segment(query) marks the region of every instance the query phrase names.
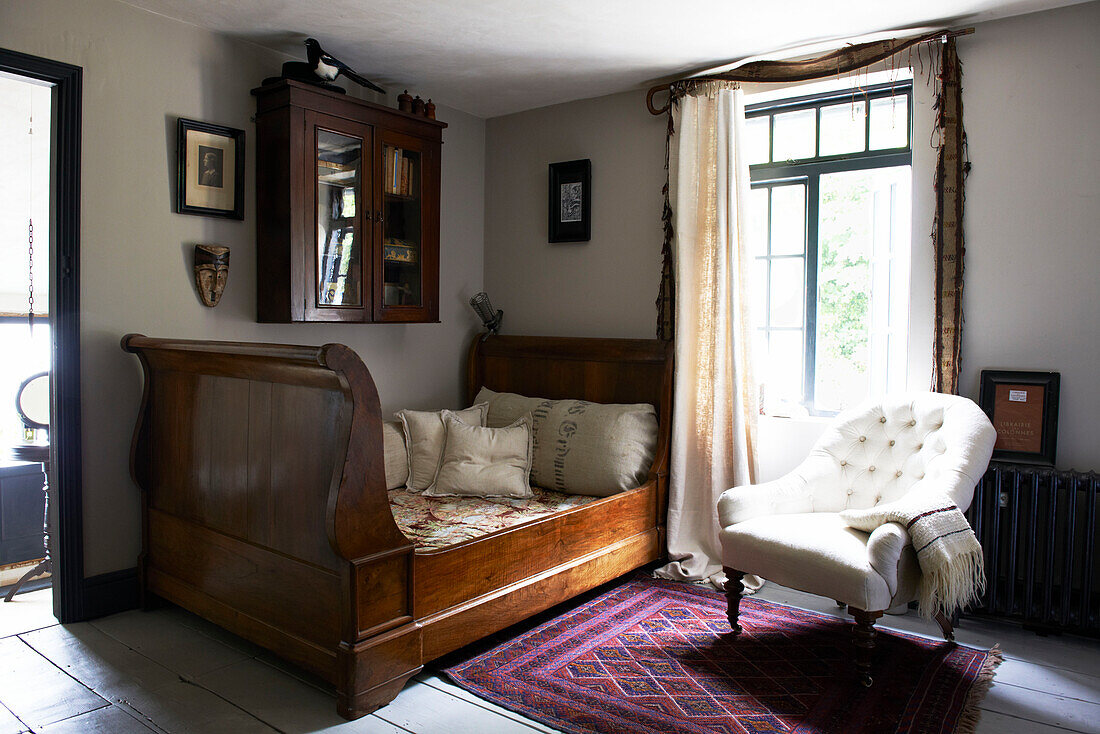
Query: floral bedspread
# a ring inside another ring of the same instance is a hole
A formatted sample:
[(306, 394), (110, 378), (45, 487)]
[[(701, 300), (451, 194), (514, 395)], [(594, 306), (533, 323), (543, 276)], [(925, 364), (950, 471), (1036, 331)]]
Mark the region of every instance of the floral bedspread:
[(389, 491), (389, 500), (395, 521), (403, 533), (419, 548), (440, 548), (448, 546), (597, 500), (599, 497), (563, 494), (533, 486), (535, 496), (530, 499), (460, 497), (428, 497), (399, 488)]

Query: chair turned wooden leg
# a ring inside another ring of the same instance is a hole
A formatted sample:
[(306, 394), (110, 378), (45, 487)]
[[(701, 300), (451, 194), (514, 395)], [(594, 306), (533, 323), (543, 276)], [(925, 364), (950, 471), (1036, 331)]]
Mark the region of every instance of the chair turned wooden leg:
[(727, 567), (723, 568), (726, 575), (725, 591), (727, 600), (727, 615), (733, 636), (741, 633), (742, 629), (738, 622), (739, 607), (743, 591), (742, 579), (746, 573)]
[(874, 681), (871, 675), (872, 662), (876, 641), (875, 621), (882, 616), (882, 611), (869, 612), (849, 606), (849, 610), (856, 622), (853, 632), (856, 651), (856, 658), (855, 662), (860, 682), (864, 687), (870, 687)]
[(953, 644), (955, 643), (955, 638), (953, 628), (953, 626), (948, 618), (941, 612), (937, 612), (934, 618), (939, 625), (946, 641)]

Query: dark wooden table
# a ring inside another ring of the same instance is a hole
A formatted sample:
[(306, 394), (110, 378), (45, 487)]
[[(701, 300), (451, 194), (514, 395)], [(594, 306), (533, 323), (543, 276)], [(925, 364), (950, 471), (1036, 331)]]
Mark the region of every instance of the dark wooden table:
[(43, 573), (52, 573), (52, 564), (49, 548), (49, 528), (48, 485), (50, 454), (50, 444), (23, 444), (12, 447), (11, 455), (14, 460), (41, 464), (43, 473), (44, 510), (43, 523), (44, 532), (43, 537), (44, 557), (42, 561), (26, 573), (13, 585), (4, 598), (4, 602), (10, 602), (21, 587), (32, 578)]

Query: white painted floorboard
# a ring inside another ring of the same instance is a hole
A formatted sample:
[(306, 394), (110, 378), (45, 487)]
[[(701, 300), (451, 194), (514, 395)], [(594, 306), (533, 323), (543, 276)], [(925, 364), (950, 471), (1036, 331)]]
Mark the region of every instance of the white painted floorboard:
[[(173, 607), (148, 613), (128, 612), (92, 622), (62, 626), (52, 619), (47, 590), (18, 596), (16, 604), (0, 606), (0, 734), (71, 734), (82, 733), (139, 734), (241, 733), (424, 734), (550, 734), (555, 730), (472, 695), (431, 670), (418, 675), (390, 705), (353, 723), (344, 721), (335, 714), (335, 698), (322, 682), (200, 618)], [(999, 644), (1006, 657), (983, 704), (979, 734), (1055, 734), (1065, 732), (1100, 733), (1100, 641), (1064, 636), (1041, 637), (1010, 624), (967, 619), (957, 631), (958, 642), (984, 648)], [(769, 584), (759, 593), (760, 598), (843, 617), (846, 613), (829, 600)], [(878, 626), (936, 638), (939, 629), (912, 614), (883, 617)]]
[[(956, 639), (961, 644), (982, 648), (999, 645), (1006, 659), (998, 668), (992, 688), (981, 704), (983, 714), (977, 730), (979, 734), (1023, 733), (1036, 734), (1058, 731), (1071, 731), (1100, 734), (1100, 641), (1067, 635), (1042, 637), (1013, 624), (967, 618), (956, 628)], [(831, 600), (770, 584), (758, 593), (762, 599), (842, 617), (847, 613)], [(911, 610), (907, 615), (885, 615), (876, 626), (936, 638), (940, 637), (937, 624), (921, 619)]]

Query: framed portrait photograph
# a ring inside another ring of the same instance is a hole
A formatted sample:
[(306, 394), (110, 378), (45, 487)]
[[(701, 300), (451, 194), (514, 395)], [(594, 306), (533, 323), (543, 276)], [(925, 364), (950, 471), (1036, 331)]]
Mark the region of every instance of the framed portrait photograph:
[(980, 406), (989, 417), (998, 433), (992, 456), (994, 460), (1047, 465), (1054, 465), (1056, 450), (1060, 375), (1056, 372), (982, 370), (980, 378)]
[(244, 159), (244, 131), (194, 120), (178, 118), (177, 156), (178, 169), (177, 192), (177, 213), (243, 219)]
[(549, 164), (548, 241), (552, 243), (589, 241), (591, 234), (591, 163), (590, 159), (572, 161)]

